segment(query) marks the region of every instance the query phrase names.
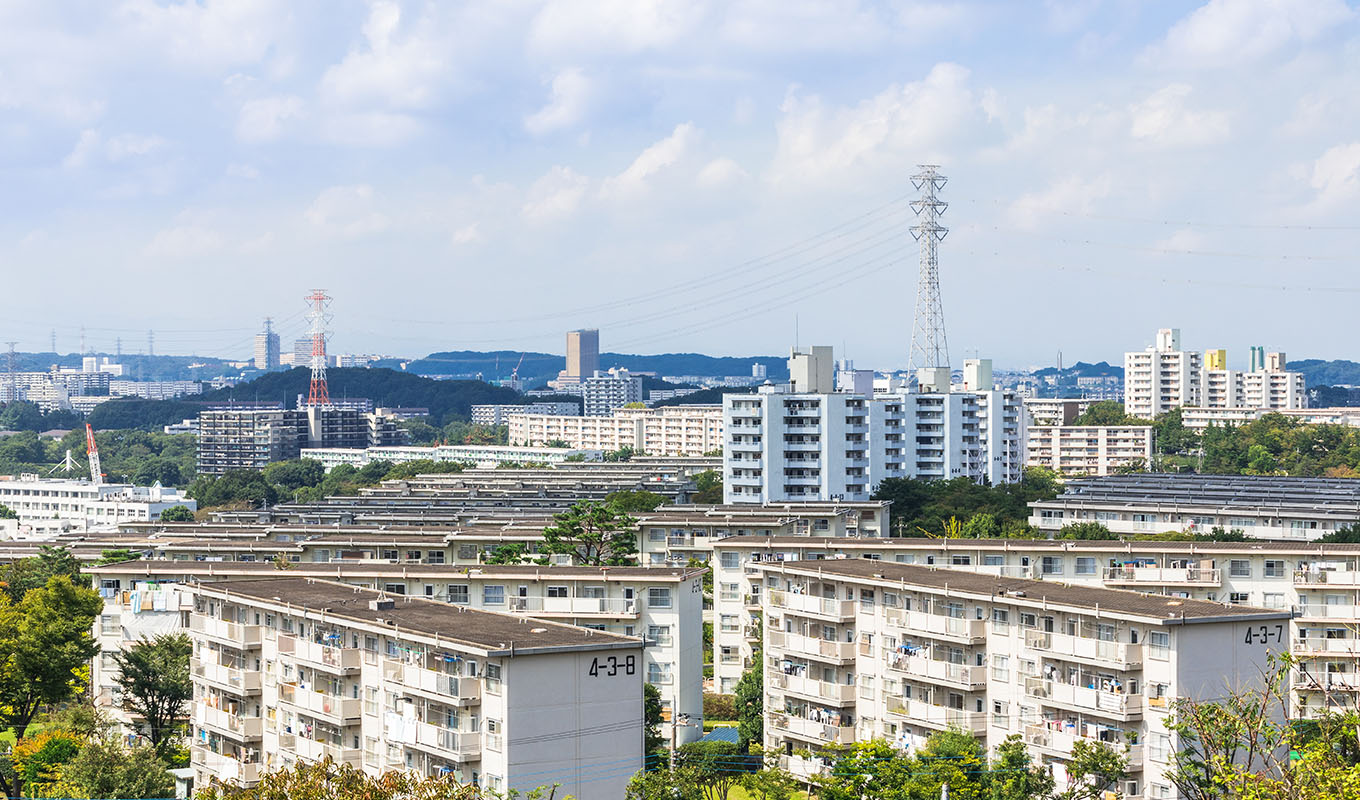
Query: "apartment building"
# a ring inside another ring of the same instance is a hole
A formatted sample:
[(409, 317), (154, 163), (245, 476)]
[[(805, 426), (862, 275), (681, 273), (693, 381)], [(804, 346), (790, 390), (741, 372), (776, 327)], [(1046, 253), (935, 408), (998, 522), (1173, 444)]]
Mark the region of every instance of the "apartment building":
[(499, 792), (558, 783), (560, 792), (584, 799), (620, 797), (629, 778), (642, 764), (642, 640), (539, 619), (475, 610), (301, 577), (195, 585), (190, 627), (194, 643), (191, 763), (199, 786), (214, 780), (257, 781), (265, 771), (329, 757), (374, 775), (397, 768), (430, 776), (450, 774)]
[(1129, 470), (1146, 471), (1153, 459), (1153, 426), (1032, 426), (1027, 429), (1027, 466), (1043, 466), (1067, 476), (1095, 475), (1103, 476)]
[(1166, 773), (1180, 742), (1163, 724), (1175, 698), (1218, 698), (1226, 686), (1255, 686), (1272, 653), (1288, 648), (1289, 612), (862, 560), (762, 564), (766, 701), (765, 747), (783, 753), (791, 770), (808, 776), (826, 768), (815, 756), (823, 748), (881, 737), (907, 750), (920, 746), (932, 732), (953, 728), (971, 732), (993, 750), (1011, 734), (1021, 734), (1038, 762), (1052, 766), (1060, 787), (1077, 741), (1102, 741), (1126, 756), (1130, 778), (1118, 788), (1124, 796), (1175, 797)]
[[(674, 568), (612, 568), (578, 567), (556, 564), (552, 567), (496, 565), (462, 566), (397, 559), (346, 559), (327, 562), (300, 561), (288, 572), (288, 576), (323, 579), (384, 592), (388, 595), (419, 597), (473, 609), (524, 615), (647, 640), (647, 648), (638, 664), (645, 680), (658, 688), (667, 720), (675, 711), (697, 722), (703, 717), (702, 569)], [(177, 617), (156, 615), (166, 603), (155, 593), (168, 593), (173, 608), (175, 593), (195, 584), (257, 579), (278, 576), (278, 569), (268, 561), (205, 562), (201, 561), (144, 560), (90, 568), (106, 608), (97, 629), (105, 653), (134, 642), (150, 625), (163, 632), (184, 628)], [(116, 697), (116, 687), (101, 674), (94, 680), (97, 695)], [(702, 734), (698, 725), (676, 730), (679, 743), (697, 740)], [(393, 557), (410, 550), (392, 551)]]
[(95, 484), (87, 480), (41, 478), (34, 474), (21, 474), (16, 478), (0, 477), (0, 504), (8, 507), (18, 515), (17, 533), (26, 538), (46, 538), (70, 531), (110, 530), (122, 523), (157, 520), (165, 509), (180, 505), (195, 511), (197, 502), (177, 489), (159, 486), (141, 487), (125, 484)]
[(609, 416), (569, 416), (528, 412), (510, 414), (507, 419), (510, 444), (541, 447), (552, 441), (566, 442), (570, 447), (589, 450), (612, 451), (627, 447), (653, 455), (699, 457), (722, 448), (724, 433), (723, 408), (717, 405), (681, 405), (659, 408), (617, 408)]
[(570, 402), (537, 402), (524, 405), (494, 404), (476, 404), (471, 406), (471, 421), (475, 424), (494, 426), (507, 425), (512, 414), (526, 414), (564, 416), (575, 416), (581, 413), (580, 403)]
[(1042, 426), (1070, 426), (1094, 401), (1090, 399), (1064, 399), (1027, 397), (1022, 400), (1027, 417), (1029, 427)]
[(1161, 533), (1171, 531), (1209, 532), (1215, 528), (1240, 531), (1253, 538), (1304, 541), (1316, 539), (1332, 531), (1360, 523), (1360, 483), (1347, 479), (1252, 476), (1192, 475), (1145, 473), (1070, 480), (1056, 499), (1032, 502), (1029, 523), (1044, 532), (1055, 532), (1073, 522), (1099, 522), (1117, 534)]
[[(833, 392), (829, 347), (795, 351), (789, 361), (793, 383), (784, 386), (762, 385), (756, 394), (724, 396), (724, 503), (759, 503), (792, 500), (867, 500), (879, 481), (895, 477), (938, 479), (964, 477), (995, 483), (1018, 481), (1023, 467), (1021, 401), (1012, 392), (989, 389), (884, 393), (871, 396)], [(965, 370), (965, 386), (991, 386), (989, 361), (984, 370), (975, 365), (971, 378)]]
[(368, 412), (337, 406), (311, 406), (290, 410), (275, 408), (245, 408), (207, 409), (199, 413), (198, 472), (206, 474), (220, 474), (233, 470), (262, 470), (271, 462), (299, 458), (303, 447), (361, 449), (365, 447), (399, 445), (407, 440), (395, 417), (382, 412)]
[(641, 377), (632, 375), (625, 368), (611, 368), (607, 371), (595, 371), (592, 375), (582, 378), (580, 382), (582, 397), (582, 413), (586, 416), (607, 416), (615, 410), (632, 403), (640, 403), (644, 401), (644, 396)]
[(1181, 349), (1180, 329), (1168, 328), (1159, 330), (1154, 344), (1143, 351), (1125, 353), (1124, 402), (1126, 412), (1133, 416), (1150, 420), (1163, 413), (1182, 406), (1196, 406), (1200, 404), (1202, 371), (1202, 360), (1199, 353)]
[(1287, 371), (1286, 355), (1280, 352), (1264, 353), (1260, 348), (1252, 347), (1252, 369), (1245, 371), (1228, 369), (1226, 351), (1222, 349), (1207, 351), (1202, 381), (1203, 391), (1200, 405), (1205, 408), (1302, 409), (1307, 405), (1303, 373)]
[(374, 461), (401, 463), (413, 461), (456, 462), (483, 468), (494, 468), (502, 464), (535, 464), (554, 465), (564, 463), (569, 459), (596, 461), (603, 455), (601, 450), (573, 448), (535, 447), (512, 445), (440, 445), (431, 446), (390, 445), (361, 448), (328, 447), (305, 447), (300, 450), (300, 457), (320, 461), (327, 471), (341, 464), (361, 467)]

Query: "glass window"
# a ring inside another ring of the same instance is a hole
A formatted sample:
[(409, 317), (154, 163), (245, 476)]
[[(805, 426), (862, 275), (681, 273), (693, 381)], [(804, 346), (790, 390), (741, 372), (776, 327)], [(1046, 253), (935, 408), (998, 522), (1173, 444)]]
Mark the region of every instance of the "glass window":
[(1264, 607), (1274, 609), (1281, 609), (1285, 608), (1285, 597), (1284, 593), (1264, 593), (1263, 598), (1263, 603)]
[(448, 587), (448, 602), (456, 604), (466, 604), (470, 603), (470, 599), (469, 586), (465, 584), (450, 584)]
[(488, 606), (505, 604), (505, 587), (501, 585), (487, 585), (483, 587), (483, 604)]
[(1149, 634), (1148, 640), (1149, 652), (1152, 657), (1160, 659), (1165, 659), (1169, 658), (1170, 645), (1170, 633), (1162, 631), (1154, 631)]
[(569, 597), (569, 591), (567, 586), (549, 586), (547, 589), (547, 597), (552, 598), (565, 598)]
[(648, 591), (648, 606), (651, 608), (671, 608), (672, 603), (671, 596), (671, 589), (664, 587), (651, 587)]
[(1000, 681), (1009, 681), (1009, 657), (1002, 655), (994, 655), (992, 658), (992, 679)]
[(740, 565), (740, 553), (727, 551), (720, 554), (720, 565), (724, 568), (738, 568)]
[(1063, 574), (1063, 565), (1061, 557), (1049, 556), (1044, 556), (1041, 560), (1041, 573), (1045, 575), (1059, 575)]
[(1075, 565), (1075, 575), (1095, 575), (1097, 572), (1097, 560), (1093, 557), (1077, 557)]
[(1009, 632), (1009, 615), (1008, 610), (1000, 608), (994, 608), (992, 611), (992, 629), (994, 633), (1005, 633)]
[(1233, 604), (1248, 604), (1250, 601), (1250, 594), (1243, 592), (1231, 592), (1229, 596), (1229, 602)]
[(1234, 578), (1251, 578), (1251, 561), (1243, 559), (1234, 559), (1229, 561), (1229, 568), (1230, 576)]
[(1285, 577), (1285, 560), (1266, 560), (1264, 563), (1264, 577), (1269, 578), (1281, 578)]

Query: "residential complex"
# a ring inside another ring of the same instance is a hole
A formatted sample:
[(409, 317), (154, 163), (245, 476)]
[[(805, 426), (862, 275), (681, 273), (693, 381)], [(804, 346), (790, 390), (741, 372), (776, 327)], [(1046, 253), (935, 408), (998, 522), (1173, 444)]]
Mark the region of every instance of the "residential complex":
[(560, 792), (584, 799), (620, 797), (629, 778), (642, 764), (643, 640), (544, 620), (476, 610), (301, 577), (195, 585), (192, 615), (194, 707), (191, 761), (199, 786), (220, 779), (255, 783), (264, 771), (329, 757), (374, 775), (396, 768), (431, 776), (452, 774), (498, 792), (558, 784)]
[[(1023, 465), (1021, 403), (1012, 392), (980, 388), (951, 391), (951, 387), (923, 385), (920, 391), (864, 395), (834, 392), (830, 348), (795, 350), (790, 359), (791, 384), (762, 386), (757, 393), (724, 396), (724, 500), (728, 503), (760, 503), (793, 500), (867, 500), (878, 483), (887, 478), (945, 479), (963, 477), (994, 483), (1018, 481)], [(991, 387), (990, 361), (976, 361), (965, 369), (964, 387)]]
[(440, 445), (430, 446), (392, 445), (361, 448), (301, 448), (299, 457), (320, 461), (327, 471), (343, 463), (359, 467), (374, 461), (401, 463), (413, 461), (456, 462), (483, 467), (494, 467), (504, 464), (533, 464), (554, 465), (570, 459), (598, 460), (602, 455), (601, 451), (577, 448), (531, 447), (512, 445)]
[(579, 383), (583, 401), (582, 409), (585, 416), (607, 416), (615, 410), (632, 403), (642, 403), (644, 399), (641, 377), (632, 375), (626, 369), (612, 368), (605, 372), (597, 370), (591, 376), (583, 378)]
[(366, 413), (354, 408), (335, 406), (307, 406), (291, 410), (272, 408), (234, 408), (205, 410), (199, 413), (198, 472), (206, 474), (220, 474), (233, 470), (261, 470), (272, 462), (299, 458), (302, 447), (362, 449), (366, 447), (402, 444), (406, 438), (396, 419), (380, 410)]
[(536, 413), (513, 413), (508, 418), (509, 442), (514, 445), (543, 446), (550, 442), (565, 442), (569, 447), (587, 450), (615, 451), (626, 447), (653, 455), (698, 457), (722, 449), (724, 432), (722, 406), (681, 405), (658, 408), (618, 408), (610, 416), (570, 416)]
[(1032, 426), (1027, 429), (1027, 466), (1042, 466), (1068, 476), (1096, 475), (1102, 476), (1124, 471), (1147, 471), (1153, 461), (1153, 429), (1151, 425), (1129, 426), (1064, 426)]
[(1065, 399), (1031, 398), (1023, 398), (1023, 405), (1027, 415), (1027, 422), (1030, 427), (1038, 426), (1047, 427), (1065, 426), (1073, 424), (1078, 417), (1088, 409), (1093, 401), (1089, 399)]
[(0, 477), (0, 502), (18, 515), (16, 535), (26, 538), (44, 539), (61, 533), (95, 530), (111, 530), (122, 523), (157, 520), (165, 509), (182, 505), (194, 511), (197, 502), (177, 489), (159, 486), (142, 487), (125, 484), (96, 484), (87, 480), (41, 478), (33, 474), (23, 474), (16, 478)]
[(478, 404), (471, 407), (471, 421), (475, 424), (498, 426), (508, 424), (510, 416), (514, 414), (524, 414), (570, 416), (580, 415), (581, 404), (573, 402), (537, 402), (524, 405), (492, 404)]
[(1140, 352), (1126, 352), (1124, 360), (1125, 412), (1133, 416), (1150, 420), (1166, 412), (1182, 406), (1196, 406), (1200, 404), (1202, 359), (1199, 352), (1181, 350), (1180, 329), (1161, 329), (1157, 332), (1155, 344)]
[(1258, 686), (1270, 654), (1288, 642), (1291, 612), (862, 560), (762, 563), (764, 631), (765, 749), (783, 753), (791, 770), (813, 776), (827, 767), (798, 753), (880, 737), (909, 750), (921, 746), (932, 732), (949, 729), (969, 731), (993, 749), (1014, 733), (1021, 735), (1038, 762), (1052, 766), (1060, 786), (1066, 782), (1065, 768), (1080, 740), (1106, 743), (1126, 755), (1130, 778), (1117, 789), (1125, 796), (1171, 797), (1167, 772), (1181, 742), (1163, 725), (1177, 698), (1217, 699), (1226, 686)]

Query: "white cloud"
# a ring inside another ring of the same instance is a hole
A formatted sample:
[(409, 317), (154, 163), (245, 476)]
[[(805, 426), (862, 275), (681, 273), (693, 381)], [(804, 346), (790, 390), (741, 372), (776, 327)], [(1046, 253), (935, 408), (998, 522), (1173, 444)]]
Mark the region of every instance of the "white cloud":
[(749, 177), (748, 173), (735, 161), (729, 158), (722, 157), (715, 159), (704, 166), (696, 177), (696, 183), (702, 187), (709, 188), (723, 186), (736, 180)]
[(618, 175), (605, 180), (601, 188), (601, 194), (607, 196), (632, 194), (644, 188), (649, 178), (677, 164), (689, 151), (698, 138), (698, 131), (691, 122), (678, 124), (669, 136), (645, 148), (625, 170)]
[(330, 187), (321, 191), (305, 213), (305, 218), (315, 226), (325, 231), (347, 237), (352, 237), (384, 231), (389, 227), (389, 219), (377, 209), (374, 190), (367, 184)]
[(1193, 91), (1190, 85), (1178, 83), (1166, 86), (1130, 108), (1131, 119), (1130, 134), (1135, 139), (1156, 145), (1170, 147), (1204, 145), (1219, 142), (1228, 137), (1230, 128), (1228, 115), (1221, 111), (1197, 111), (1186, 108), (1186, 100)]
[(209, 70), (257, 63), (267, 58), (278, 44), (292, 16), (271, 0), (209, 0), (165, 3), (152, 0), (130, 0), (119, 7), (118, 13), (140, 36), (143, 46), (162, 49), (176, 62)]
[(551, 82), (551, 97), (547, 105), (535, 113), (526, 117), (524, 122), (526, 130), (535, 135), (541, 135), (575, 125), (584, 115), (591, 93), (591, 81), (578, 69), (567, 69), (558, 73)]
[(777, 124), (778, 142), (772, 171), (775, 179), (814, 178), (872, 164), (885, 160), (912, 159), (919, 160), (951, 144), (966, 126), (983, 124), (978, 103), (967, 85), (969, 70), (953, 63), (936, 64), (923, 80), (890, 88), (850, 108), (828, 108), (818, 96), (801, 96), (791, 91), (781, 109), (783, 115)]
[(265, 97), (249, 100), (242, 105), (235, 130), (237, 139), (246, 142), (264, 142), (276, 139), (282, 134), (286, 123), (301, 116), (303, 107), (303, 100), (296, 96)]
[(667, 48), (698, 28), (707, 12), (706, 3), (695, 0), (549, 0), (532, 21), (528, 39), (531, 50), (547, 55), (570, 53), (578, 53), (596, 56), (613, 53), (629, 53)]
[(1208, 241), (1206, 237), (1200, 233), (1189, 229), (1179, 229), (1170, 235), (1153, 243), (1152, 247), (1156, 250), (1168, 251), (1168, 254), (1189, 251), (1203, 250), (1207, 248)]
[(481, 242), (484, 238), (480, 231), (480, 223), (476, 222), (462, 227), (454, 231), (451, 238), (452, 243), (456, 245), (461, 245)]
[(260, 172), (256, 167), (246, 164), (234, 164), (227, 165), (225, 172), (227, 177), (236, 178), (247, 180), (256, 180), (260, 178)]
[(1331, 207), (1341, 202), (1355, 197), (1360, 191), (1360, 141), (1331, 147), (1314, 163), (1310, 184), (1317, 194), (1314, 204), (1319, 207)]
[(564, 166), (554, 166), (549, 172), (539, 179), (529, 188), (522, 209), (523, 216), (532, 221), (546, 221), (568, 216), (578, 208), (589, 186), (589, 179)]
[(1044, 191), (1025, 194), (1015, 200), (1007, 210), (1007, 216), (1012, 224), (1023, 229), (1035, 229), (1046, 219), (1052, 216), (1067, 213), (1087, 213), (1093, 208), (1094, 201), (1109, 196), (1113, 181), (1108, 173), (1088, 180), (1073, 176), (1057, 182)]
[(1343, 0), (1212, 0), (1171, 27), (1163, 42), (1148, 48), (1142, 59), (1151, 66), (1178, 67), (1218, 67), (1250, 62), (1269, 55), (1290, 45), (1310, 42), (1335, 27), (1354, 18), (1354, 13)]
[(156, 234), (143, 250), (144, 254), (151, 257), (178, 259), (195, 257), (210, 254), (221, 249), (224, 241), (220, 233), (210, 228), (194, 224), (188, 224), (162, 230)]
[(73, 149), (63, 160), (63, 166), (74, 169), (90, 165), (96, 160), (101, 160), (111, 163), (115, 163), (148, 155), (162, 148), (167, 143), (161, 137), (132, 134), (122, 134), (106, 139), (96, 130), (87, 129), (82, 132)]

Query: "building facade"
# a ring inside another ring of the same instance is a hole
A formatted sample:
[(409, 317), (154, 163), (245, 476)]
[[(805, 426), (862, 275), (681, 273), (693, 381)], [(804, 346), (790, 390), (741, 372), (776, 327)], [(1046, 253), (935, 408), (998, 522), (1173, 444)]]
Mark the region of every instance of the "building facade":
[(1124, 403), (1126, 413), (1139, 418), (1151, 420), (1163, 413), (1184, 406), (1196, 406), (1200, 404), (1202, 371), (1202, 361), (1199, 353), (1181, 349), (1180, 329), (1159, 329), (1154, 344), (1142, 352), (1125, 352)]
[(722, 406), (681, 405), (651, 409), (621, 407), (608, 416), (566, 416), (557, 414), (513, 413), (508, 418), (509, 443), (518, 445), (541, 446), (554, 441), (565, 442), (569, 447), (587, 450), (615, 451), (626, 447), (653, 455), (698, 457), (722, 449), (724, 430)]
[(525, 414), (567, 416), (580, 415), (581, 405), (573, 402), (538, 402), (525, 405), (491, 404), (479, 404), (471, 406), (471, 421), (475, 424), (494, 426), (507, 425), (512, 414)]
[(405, 442), (406, 434), (395, 417), (384, 413), (382, 409), (372, 412), (337, 406), (309, 406), (291, 410), (276, 408), (241, 408), (207, 409), (199, 413), (198, 454), (198, 472), (204, 474), (221, 474), (233, 470), (262, 470), (272, 462), (299, 458), (303, 448), (337, 448), (362, 451), (366, 448), (398, 445)]
[(1135, 426), (1066, 426), (1032, 426), (1027, 429), (1027, 465), (1046, 467), (1066, 476), (1096, 475), (1103, 476), (1123, 471), (1147, 471), (1153, 461), (1153, 429), (1151, 425)]
[(631, 375), (626, 369), (612, 368), (605, 372), (597, 370), (589, 377), (583, 378), (580, 383), (583, 403), (582, 408), (584, 416), (607, 416), (615, 410), (632, 403), (642, 403), (644, 399), (641, 377)]
[(263, 331), (255, 335), (254, 341), (253, 364), (256, 369), (265, 371), (278, 369), (280, 365), (281, 347), (280, 338), (277, 332), (272, 330), (272, 319), (266, 318)]
[(156, 521), (166, 509), (181, 505), (196, 511), (196, 501), (176, 489), (159, 486), (141, 487), (124, 484), (95, 484), (87, 480), (52, 479), (26, 474), (14, 479), (0, 479), (0, 503), (18, 514), (18, 534), (26, 538), (45, 538), (72, 531), (111, 530), (123, 522)]

